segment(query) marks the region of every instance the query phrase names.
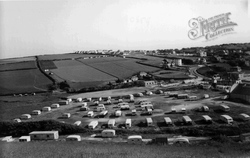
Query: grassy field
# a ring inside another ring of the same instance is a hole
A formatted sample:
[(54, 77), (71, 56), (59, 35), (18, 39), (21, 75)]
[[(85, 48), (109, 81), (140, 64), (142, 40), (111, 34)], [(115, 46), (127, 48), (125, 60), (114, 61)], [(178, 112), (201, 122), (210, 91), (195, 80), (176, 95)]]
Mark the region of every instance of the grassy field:
[(29, 57), (25, 57), (15, 58), (1, 59), (0, 60), (0, 64), (4, 64), (13, 63), (21, 62), (34, 61), (36, 60), (35, 57), (31, 56)]
[(0, 95), (10, 94), (17, 93), (25, 93), (42, 92), (46, 92), (49, 84), (52, 84), (52, 81), (50, 80), (43, 74), (37, 69), (28, 69), (30, 70), (26, 70), (8, 71), (0, 72), (0, 86), (1, 92), (0, 90)]
[(34, 96), (12, 97), (14, 96), (1, 96), (0, 99), (0, 120), (4, 121), (9, 120), (20, 117), (23, 114), (28, 113), (28, 114), (32, 112), (32, 110), (38, 110), (45, 106), (49, 106), (53, 103), (57, 102), (61, 96), (62, 97), (66, 95), (66, 94), (50, 95), (45, 93), (46, 94), (38, 94)]
[(8, 71), (13, 70), (28, 69), (34, 69), (38, 68), (36, 66), (36, 62), (34, 61), (26, 61), (24, 62), (12, 63), (4, 64), (0, 64), (0, 71)]
[(69, 54), (65, 53), (67, 54), (62, 54), (46, 55), (42, 55), (38, 56), (38, 59), (41, 60), (60, 60), (69, 59), (71, 60), (73, 58), (79, 58), (92, 57), (99, 56), (101, 55), (91, 54), (81, 54), (67, 53)]
[(1, 154), (1, 158), (22, 158), (27, 157), (43, 158), (47, 157), (60, 158), (68, 158), (72, 157), (77, 158), (156, 158), (160, 158), (193, 157), (205, 158), (210, 157), (233, 158), (242, 157), (240, 158), (245, 158), (249, 157), (250, 153), (250, 148), (249, 144), (223, 144), (217, 143), (201, 144), (189, 145), (191, 146), (183, 145), (176, 146), (166, 145), (131, 145), (124, 143), (118, 143), (90, 142), (86, 141), (78, 142), (59, 142), (41, 141), (43, 142), (15, 143), (6, 143), (0, 142)]

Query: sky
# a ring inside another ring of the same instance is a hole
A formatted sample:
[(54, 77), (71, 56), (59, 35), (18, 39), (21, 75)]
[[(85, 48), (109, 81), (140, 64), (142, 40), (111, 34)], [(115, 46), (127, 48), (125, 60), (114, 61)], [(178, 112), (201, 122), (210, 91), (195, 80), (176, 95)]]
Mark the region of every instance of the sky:
[[(16, 1), (6, 1), (0, 1), (0, 59), (47, 54), (57, 54), (74, 52), (80, 50), (98, 50), (105, 49), (122, 50), (145, 49), (149, 50), (156, 49), (173, 49), (177, 48), (214, 45), (226, 43), (245, 43), (250, 42), (250, 16), (249, 5), (250, 1), (246, 0), (147, 0), (74, 0), (70, 1), (48, 0), (40, 1), (36, 0)], [(233, 33), (227, 34), (212, 40), (207, 41), (204, 37), (193, 40), (188, 37), (188, 33), (191, 29), (189, 25), (189, 19), (201, 17), (207, 19), (230, 11), (230, 21), (236, 23)]]

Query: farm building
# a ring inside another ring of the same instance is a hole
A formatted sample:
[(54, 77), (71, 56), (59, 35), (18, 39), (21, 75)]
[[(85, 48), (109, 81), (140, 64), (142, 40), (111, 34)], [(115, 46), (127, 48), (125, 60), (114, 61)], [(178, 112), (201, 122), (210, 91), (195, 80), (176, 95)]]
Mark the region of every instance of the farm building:
[(228, 96), (232, 99), (240, 99), (246, 101), (250, 103), (250, 84), (248, 83), (242, 83), (238, 84), (234, 84), (231, 89), (230, 92), (230, 96)]
[(43, 106), (42, 111), (46, 112), (51, 111), (51, 107), (46, 107), (48, 106), (44, 107)]
[(108, 122), (108, 126), (109, 128), (113, 128), (115, 125), (115, 121), (116, 123), (115, 119), (110, 119)]
[(128, 143), (131, 144), (142, 144), (143, 143), (142, 138), (142, 136), (138, 135), (131, 135), (133, 136), (129, 136), (127, 140)]
[(19, 142), (27, 142), (31, 141), (31, 140), (30, 136), (22, 136), (19, 138)]
[(153, 126), (153, 122), (152, 118), (146, 118), (146, 122), (147, 126)]
[(88, 126), (88, 128), (93, 129), (95, 129), (98, 125), (98, 121), (96, 120), (92, 121), (91, 121)]
[(32, 113), (32, 115), (40, 115), (41, 113), (41, 111), (39, 110), (33, 110)]
[(20, 120), (22, 119), (17, 118), (13, 120), (13, 121), (18, 123), (23, 121)]
[(69, 101), (67, 100), (62, 100), (57, 103), (60, 105), (68, 105), (69, 103)]
[(165, 120), (166, 125), (171, 125), (172, 124), (172, 120), (168, 117), (164, 117), (164, 122)]
[(31, 118), (31, 115), (29, 114), (23, 114), (22, 116), (21, 114), (21, 119), (26, 120)]
[(66, 141), (81, 141), (81, 136), (79, 135), (69, 135), (68, 137), (67, 135)]
[(108, 129), (110, 130), (103, 130), (101, 134), (102, 136), (103, 137), (114, 137), (116, 134), (115, 130)]
[(241, 113), (240, 115), (240, 119), (244, 121), (250, 120), (250, 116), (244, 113)]
[(51, 108), (59, 108), (61, 106), (59, 104), (55, 103), (51, 105)]
[(2, 138), (1, 137), (1, 141), (6, 142), (12, 142), (14, 140), (12, 136), (7, 136)]
[(69, 113), (65, 113), (61, 116), (66, 119), (69, 118), (70, 118), (71, 114)]
[(126, 119), (125, 124), (126, 128), (130, 128), (132, 124), (132, 120), (130, 119)]
[(59, 136), (58, 131), (34, 131), (30, 133), (29, 134), (30, 138), (31, 136), (31, 140), (54, 140), (59, 138)]
[(222, 115), (220, 116), (220, 120), (221, 120), (226, 123), (229, 124), (233, 123), (233, 121), (232, 117), (231, 117), (228, 115)]
[(74, 124), (74, 125), (79, 126), (81, 125), (81, 121), (76, 121)]

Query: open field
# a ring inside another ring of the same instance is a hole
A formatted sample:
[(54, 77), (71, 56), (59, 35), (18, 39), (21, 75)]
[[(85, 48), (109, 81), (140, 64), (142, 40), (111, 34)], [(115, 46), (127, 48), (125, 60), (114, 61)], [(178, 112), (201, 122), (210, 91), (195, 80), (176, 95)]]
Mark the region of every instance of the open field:
[(0, 64), (16, 63), (19, 62), (34, 61), (36, 60), (36, 58), (32, 56), (28, 57), (24, 57), (16, 58), (2, 59), (0, 60)]
[(21, 158), (28, 157), (43, 158), (47, 157), (60, 158), (68, 157), (81, 158), (142, 158), (151, 158), (158, 157), (156, 158), (194, 157), (204, 158), (209, 157), (234, 158), (239, 158), (237, 157), (245, 158), (249, 157), (250, 151), (249, 144), (229, 144), (211, 143), (207, 144), (183, 145), (176, 146), (166, 145), (131, 145), (124, 143), (115, 143), (93, 142), (84, 141), (80, 142), (69, 142), (44, 141), (40, 142), (34, 142), (24, 143), (20, 142), (12, 143), (0, 143), (1, 153), (1, 158)]
[(101, 55), (93, 54), (81, 54), (69, 53), (67, 54), (62, 54), (46, 55), (42, 55), (38, 56), (38, 59), (41, 60), (62, 60), (69, 59), (71, 60), (73, 58), (85, 58), (99, 56)]
[(25, 93), (42, 92), (46, 92), (49, 84), (52, 84), (52, 81), (50, 80), (43, 74), (37, 69), (30, 69), (28, 70), (22, 70), (10, 71), (0, 72), (0, 86), (1, 92), (0, 90), (0, 95), (10, 94), (17, 93)]
[(62, 61), (56, 61), (54, 62), (57, 67), (57, 69), (54, 69), (50, 71), (53, 72), (53, 76), (52, 77), (55, 75), (61, 78), (62, 79), (72, 82), (78, 82), (103, 81), (111, 81), (116, 80), (116, 78), (104, 72), (102, 72), (96, 69), (89, 66), (83, 64), (77, 61), (73, 60), (66, 60)]
[(8, 71), (13, 70), (28, 69), (34, 69), (38, 68), (36, 66), (36, 62), (34, 61), (26, 61), (24, 62), (11, 63), (5, 64), (0, 64), (0, 71)]
[(151, 74), (157, 78), (162, 79), (187, 79), (191, 78), (188, 74), (182, 71), (167, 70), (163, 70), (159, 71)]
[(130, 77), (135, 74), (140, 72), (141, 71), (150, 72), (158, 70), (157, 68), (152, 67), (143, 65), (136, 63), (136, 60), (132, 59), (123, 58), (115, 57), (108, 57), (104, 58), (101, 58), (85, 60), (84, 59), (78, 60), (83, 63), (99, 70), (107, 73), (120, 79), (124, 79), (125, 78)]

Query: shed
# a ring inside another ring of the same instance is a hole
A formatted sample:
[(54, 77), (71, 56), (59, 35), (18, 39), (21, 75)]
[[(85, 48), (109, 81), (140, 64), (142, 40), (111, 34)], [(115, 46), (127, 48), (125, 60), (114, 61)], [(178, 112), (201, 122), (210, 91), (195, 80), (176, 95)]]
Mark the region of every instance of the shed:
[(130, 144), (142, 144), (143, 143), (142, 138), (142, 136), (140, 135), (131, 135), (133, 136), (129, 136), (127, 142)]
[(51, 107), (45, 106), (47, 107), (43, 107), (42, 110), (42, 111), (47, 112), (51, 111)]
[(91, 121), (88, 126), (88, 128), (93, 129), (95, 129), (98, 125), (98, 121), (96, 120), (92, 121)]
[(61, 106), (57, 103), (55, 103), (51, 105), (51, 108), (59, 108)]
[(108, 137), (109, 138), (110, 137), (114, 137), (116, 134), (115, 130), (109, 129), (105, 130), (103, 130), (101, 134), (103, 138), (104, 137)]
[(30, 142), (31, 140), (30, 136), (22, 136), (19, 138), (19, 142)]
[(115, 119), (110, 119), (108, 122), (108, 126), (109, 128), (113, 128), (115, 125)]
[(82, 102), (81, 105), (83, 106), (87, 106), (87, 102)]
[(59, 136), (58, 131), (34, 131), (30, 133), (29, 134), (30, 138), (31, 136), (31, 140), (54, 140), (59, 138)]
[(74, 124), (74, 125), (79, 126), (81, 125), (81, 121), (76, 121)]
[(26, 120), (31, 118), (31, 115), (29, 114), (22, 114), (21, 117), (21, 119)]
[(81, 141), (81, 136), (79, 135), (69, 135), (68, 137), (67, 135), (66, 141)]
[(32, 115), (40, 115), (41, 113), (41, 111), (39, 110), (33, 110), (32, 113)]

